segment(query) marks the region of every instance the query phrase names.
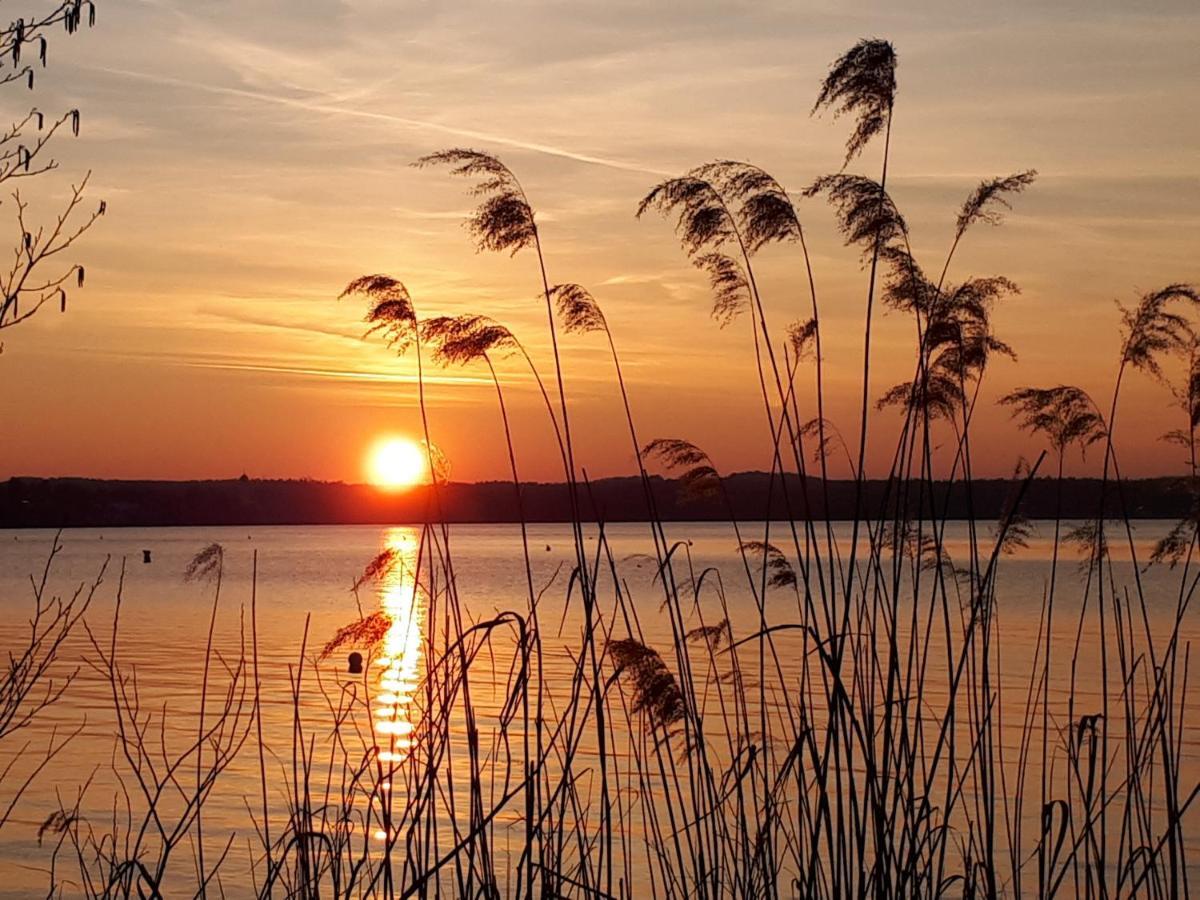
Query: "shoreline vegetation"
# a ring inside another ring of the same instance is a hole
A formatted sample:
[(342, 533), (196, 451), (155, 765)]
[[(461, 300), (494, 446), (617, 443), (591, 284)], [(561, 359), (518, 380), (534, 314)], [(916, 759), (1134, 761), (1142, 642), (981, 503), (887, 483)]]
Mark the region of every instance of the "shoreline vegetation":
[[(381, 525), (428, 520), (432, 495), (427, 487), (388, 492), (371, 485), (294, 479), (226, 479), (178, 481), (16, 477), (0, 484), (0, 529), (126, 527), (314, 525)], [(812, 519), (853, 520), (856, 481), (833, 479), (827, 485), (809, 475), (806, 488), (794, 474), (783, 479), (764, 472), (743, 472), (724, 476), (727, 498), (695, 493), (686, 481), (653, 475), (603, 478), (590, 481), (579, 501), (582, 519), (593, 522), (726, 521), (732, 516), (743, 521), (762, 521), (764, 510), (774, 510), (773, 521)], [(511, 481), (439, 484), (440, 516), (448, 524), (570, 523), (573, 518), (568, 484), (522, 481), (520, 504), (515, 500)], [(1105, 517), (1178, 520), (1187, 515), (1193, 501), (1186, 480), (1174, 477), (1123, 480), (1123, 507), (1114, 491), (1106, 497)], [(1021, 512), (1029, 520), (1095, 518), (1102, 479), (1039, 477), (1028, 483)], [(978, 516), (994, 520), (1002, 515), (1015, 487), (1012, 479), (973, 479), (969, 495), (963, 482), (939, 480), (923, 485), (951, 521)], [(864, 479), (861, 504), (869, 518), (896, 517), (895, 500), (885, 479)], [(788, 499), (784, 502), (781, 480), (788, 485)], [(653, 508), (647, 507), (646, 487), (650, 489)]]
[[(515, 172), (490, 153), (455, 147), (415, 161), (466, 182), (474, 207), (465, 224), (478, 249), (506, 253), (528, 273), (553, 349), (535, 362), (511, 330), (483, 315), (432, 316), (397, 277), (374, 273), (351, 280), (340, 297), (364, 304), (367, 331), (416, 364), (418, 405), (432, 483), (410, 539), (370, 560), (345, 600), (345, 624), (322, 635), (305, 626), (284, 691), (263, 686), (257, 549), (246, 596), (232, 597), (221, 545), (205, 547), (182, 575), (212, 597), (202, 669), (193, 690), (158, 704), (122, 639), (123, 562), (63, 602), (46, 589), (59, 539), (34, 590), (33, 634), (0, 693), (0, 739), (74, 694), (70, 673), (43, 702), (38, 680), (72, 638), (87, 638), (77, 679), (90, 679), (115, 725), (108, 765), (121, 787), (107, 797), (63, 791), (41, 825), (53, 897), (69, 888), (88, 897), (240, 896), (315, 897), (812, 897), (1189, 896), (1196, 863), (1196, 724), (1189, 690), (1200, 523), (1200, 292), (1172, 281), (1124, 306), (1111, 392), (1095, 399), (1071, 384), (1020, 387), (1000, 403), (1046, 449), (997, 484), (975, 476), (972, 437), (991, 360), (1017, 355), (992, 329), (991, 312), (1018, 288), (1003, 275), (959, 278), (954, 255), (1035, 183), (1033, 170), (984, 180), (963, 201), (946, 254), (918, 261), (887, 185), (898, 59), (890, 42), (868, 38), (835, 59), (813, 106), (849, 128), (845, 157), (796, 196), (752, 164), (718, 159), (651, 187), (636, 212), (662, 214), (713, 291), (713, 316), (756, 363), (766, 475), (724, 476), (701, 448), (683, 438), (647, 434), (632, 413), (621, 364), (619, 330), (583, 286), (553, 282), (555, 240)], [(506, 490), (522, 528), (510, 551), (524, 577), (487, 609), (464, 600), (448, 523), (459, 487), (448, 483), (427, 414), (430, 366), (471, 365), (490, 374), (512, 476)], [(579, 464), (558, 346), (565, 340), (593, 340), (609, 358), (637, 468), (630, 484), (646, 507), (649, 581), (631, 579), (601, 525), (611, 516)], [(1118, 465), (1122, 385), (1135, 376), (1153, 378), (1179, 402), (1169, 439), (1186, 454), (1177, 524), (1147, 554), (1133, 533), (1140, 503)], [(512, 365), (536, 379), (561, 460), (563, 484), (552, 489), (572, 528), (570, 558), (548, 578), (533, 564), (528, 529), (537, 488), (523, 488), (504, 398)], [(718, 505), (736, 534), (731, 567), (701, 568), (674, 526), (668, 485)], [(863, 272), (862, 299), (821, 295), (805, 240), (807, 224), (826, 212), (822, 199)], [(885, 308), (912, 321), (912, 379), (881, 391), (872, 381), (872, 327)], [(1035, 591), (1010, 591), (1011, 555), (1028, 544), (1031, 504), (1052, 504), (1048, 564)], [(862, 308), (863, 355), (824, 357), (820, 309), (834, 301)], [(808, 292), (773, 298), (755, 276), (760, 253), (781, 253)], [(826, 365), (862, 374), (851, 389), (857, 421), (828, 422)], [(243, 791), (243, 827), (223, 828), (210, 802), (231, 781)], [(1075, 484), (1066, 477), (1086, 450), (1103, 459), (1101, 478)], [(865, 473), (868, 444), (885, 442), (891, 469), (877, 482)], [(101, 588), (114, 598), (111, 620), (79, 618)], [(357, 680), (335, 679), (328, 659), (360, 652)], [(205, 488), (181, 486), (170, 505), (193, 516)], [(1014, 642), (1009, 600), (1023, 602), (1033, 624)], [(827, 454), (848, 460), (851, 481), (828, 480)], [(849, 528), (837, 530), (812, 511), (849, 508)], [(43, 488), (78, 497), (87, 482), (50, 482)], [(287, 483), (224, 483), (229, 496)], [(901, 422), (895, 445), (876, 425), (885, 415)], [(218, 641), (222, 622), (239, 629), (233, 643)]]

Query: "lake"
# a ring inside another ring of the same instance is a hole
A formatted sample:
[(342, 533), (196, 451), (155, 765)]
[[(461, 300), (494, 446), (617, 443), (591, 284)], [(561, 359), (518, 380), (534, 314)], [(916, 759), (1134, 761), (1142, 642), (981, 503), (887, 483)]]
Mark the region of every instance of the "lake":
[[(54, 835), (39, 842), (38, 829), (54, 810), (80, 801), (81, 817), (106, 828), (127, 803), (114, 772), (129, 766), (114, 749), (113, 685), (96, 667), (98, 653), (112, 646), (117, 587), (122, 584), (117, 663), (136, 677), (142, 716), (151, 719), (150, 737), (180, 751), (196, 738), (215, 582), (183, 579), (190, 559), (212, 542), (225, 549), (206, 710), (214, 721), (240, 659), (250, 654), (252, 571), (266, 751), (261, 759), (251, 728), (204, 805), (203, 824), (209, 865), (225, 852), (219, 883), (230, 897), (247, 894), (258, 810), (286, 818), (296, 721), (291, 685), (301, 677), (305, 723), (316, 736), (308, 762), (317, 771), (329, 755), (329, 723), (348, 684), (365, 684), (386, 749), (397, 762), (407, 758), (421, 707), (431, 617), (422, 593), (412, 588), (421, 535), (419, 527), (320, 526), (70, 530), (46, 580), (51, 593), (66, 597), (93, 584), (107, 565), (85, 617), (96, 647), (81, 628), (72, 633), (55, 671), (59, 677), (79, 671), (61, 698), (0, 746), (0, 762), (17, 761), (0, 786), (1, 810), (46, 743), (81, 730), (29, 787), (0, 834), (1, 897), (45, 895), (52, 865), (68, 896), (81, 875), (67, 847), (53, 860)], [(1052, 547), (1052, 523), (1039, 523), (1027, 546), (999, 562), (995, 610), (1001, 751), (1011, 754), (997, 769), (1015, 773), (1021, 750), (1019, 735), (1037, 651)], [(678, 666), (648, 525), (607, 525), (601, 542), (593, 525), (584, 539), (598, 571), (599, 618), (614, 640), (637, 630), (644, 645), (659, 650), (669, 670)], [(733, 641), (759, 633), (760, 615), (732, 526), (716, 523), (668, 523), (665, 528), (679, 570), (704, 578), (699, 601), (682, 609), (688, 629), (727, 619)], [(448, 529), (454, 589), (466, 622), (492, 622), (505, 610), (528, 611), (529, 588), (517, 525), (453, 526)], [(565, 602), (576, 557), (569, 525), (530, 525), (528, 533), (532, 577), (543, 636), (543, 679), (565, 697), (576, 671), (585, 613), (578, 598)], [(40, 579), (53, 539), (52, 531), (0, 532), (0, 649), (18, 648), (33, 608), (31, 578)], [(472, 659), (472, 687), (493, 796), (501, 792), (496, 740), (488, 736), (504, 716), (513, 663), (512, 641), (496, 637)], [(1050, 689), (1053, 704), (1070, 694), (1067, 671), (1084, 586), (1072, 550), (1059, 564), (1054, 641), (1059, 658)], [(358, 620), (361, 613), (385, 611), (389, 622), (363, 677), (350, 674), (349, 643), (319, 662), (315, 659), (340, 628)], [(1169, 631), (1179, 600), (1179, 574), (1162, 567), (1142, 575), (1146, 629), (1155, 635)], [(1189, 691), (1180, 732), (1182, 793), (1190, 791), (1200, 770), (1195, 691)], [(798, 685), (805, 662), (799, 630), (777, 632), (779, 685)], [(1074, 693), (1075, 713), (1096, 711), (1102, 703), (1098, 661), (1083, 652)], [(764, 619), (771, 626), (799, 623), (802, 611), (796, 592), (785, 588), (768, 591)], [(741, 523), (742, 540), (770, 540), (792, 558), (792, 537), (782, 524)], [(617, 862), (633, 879), (632, 896), (656, 886), (644, 852), (629, 850)], [(743, 686), (749, 718), (765, 703), (781, 723), (785, 701), (761, 685)], [(518, 803), (495, 822), (497, 853), (524, 834)], [(1122, 538), (1112, 537), (1114, 585), (1123, 590), (1136, 575)], [(728, 696), (731, 683), (714, 670), (699, 704), (709, 718)], [(1142, 562), (1171, 523), (1136, 522), (1135, 547)], [(392, 549), (393, 568), (352, 592), (351, 587), (373, 557)], [(950, 523), (944, 547), (955, 560), (968, 556), (968, 527)], [(462, 761), (470, 729), (456, 714), (448, 724)], [(1200, 819), (1189, 810), (1184, 831), (1194, 859)], [(194, 846), (183, 844), (176, 865), (182, 876), (193, 872)], [(934, 706), (946, 694), (946, 676), (937, 677), (922, 701)], [(1180, 633), (1185, 642), (1200, 636), (1195, 612), (1187, 612)], [(1035, 753), (1025, 761), (1028, 789), (1036, 793)], [(598, 748), (591, 737), (577, 751), (594, 766)], [(754, 663), (760, 641), (751, 639), (736, 654)], [(267, 769), (272, 796), (261, 800), (260, 765)], [(849, 542), (849, 525), (834, 528), (844, 554)], [(1096, 624), (1087, 621), (1082, 644), (1096, 638)], [(398, 810), (407, 802), (390, 783)], [(628, 601), (617, 615), (617, 588)], [(1040, 743), (1041, 723), (1033, 720), (1031, 732)], [(191, 761), (180, 780), (197, 777)], [(1038, 817), (1037, 801), (1020, 815)], [(813, 722), (822, 722), (828, 711), (813, 710)]]

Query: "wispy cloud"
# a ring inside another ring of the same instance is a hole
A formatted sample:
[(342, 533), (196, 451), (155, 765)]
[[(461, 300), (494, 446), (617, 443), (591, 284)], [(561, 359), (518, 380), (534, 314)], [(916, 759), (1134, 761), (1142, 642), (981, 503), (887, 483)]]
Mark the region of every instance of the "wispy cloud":
[(537, 142), (441, 123), (395, 115), (390, 113), (345, 106), (322, 99), (315, 100), (229, 86), (208, 84), (164, 75), (119, 68), (104, 68), (100, 70), (117, 76), (214, 94), (238, 97), (264, 103), (318, 113), (377, 122), (412, 129), (420, 129), (503, 147), (509, 147), (595, 166), (656, 176), (669, 175), (667, 171), (639, 163), (612, 159)]
[[(179, 364), (193, 368), (256, 373), (267, 373), (305, 378), (328, 379), (356, 382), (367, 382), (379, 384), (399, 384), (414, 385), (419, 382), (416, 374), (295, 366), (248, 362), (235, 362), (181, 360)], [(491, 385), (490, 378), (465, 375), (440, 374), (436, 373), (425, 373), (424, 380), (427, 384), (440, 385)]]

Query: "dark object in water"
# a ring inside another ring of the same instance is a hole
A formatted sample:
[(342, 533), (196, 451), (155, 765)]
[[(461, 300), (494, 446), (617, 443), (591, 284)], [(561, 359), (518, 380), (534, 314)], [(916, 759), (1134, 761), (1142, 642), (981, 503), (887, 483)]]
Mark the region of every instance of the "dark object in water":
[(151, 563), (151, 550), (147, 549), (142, 549), (143, 557), (143, 563), (147, 564)]
[(348, 670), (350, 674), (361, 674), (363, 670), (363, 658), (360, 652), (350, 652), (348, 659)]
[(545, 548), (546, 552), (551, 552), (551, 545), (547, 544)]

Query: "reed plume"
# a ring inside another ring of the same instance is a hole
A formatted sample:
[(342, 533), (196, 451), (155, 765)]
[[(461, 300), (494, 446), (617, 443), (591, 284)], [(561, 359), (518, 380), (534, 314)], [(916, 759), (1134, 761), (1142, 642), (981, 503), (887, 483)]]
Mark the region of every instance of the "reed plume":
[(818, 439), (812, 449), (812, 457), (815, 462), (827, 457), (835, 450), (835, 444), (840, 445), (846, 457), (847, 465), (852, 473), (855, 469), (853, 460), (850, 455), (849, 446), (834, 422), (828, 419), (822, 420), (816, 417), (808, 420), (801, 425), (799, 432), (803, 437), (810, 438), (814, 437)]
[(408, 291), (403, 283), (387, 275), (374, 274), (360, 277), (350, 282), (340, 294), (338, 300), (353, 296), (365, 298), (369, 304), (365, 319), (369, 326), (367, 335), (378, 334), (382, 335), (387, 345), (402, 354), (410, 347), (417, 337), (417, 319), (414, 306)]
[(699, 255), (693, 258), (694, 264), (707, 274), (713, 296), (712, 317), (722, 328), (728, 325), (747, 309), (750, 301), (750, 284), (744, 268), (734, 257), (723, 253), (714, 252)]
[(795, 360), (802, 360), (815, 353), (815, 340), (818, 328), (817, 318), (811, 318), (807, 320), (794, 322), (787, 329), (788, 340)]
[(444, 485), (449, 483), (453, 465), (452, 461), (439, 445), (426, 438), (419, 442), (427, 457), (430, 467), (430, 477), (434, 484)]
[(698, 167), (693, 171), (699, 178), (716, 186), (724, 197), (736, 204), (735, 216), (748, 252), (754, 253), (769, 243), (797, 241), (801, 238), (802, 229), (794, 206), (786, 190), (771, 174), (759, 167), (745, 162), (729, 160), (719, 160)]
[(898, 521), (885, 523), (880, 532), (879, 545), (891, 548), (903, 558), (907, 559), (922, 572), (935, 571), (941, 568), (955, 574), (963, 574), (955, 569), (952, 557), (934, 533), (918, 528), (917, 524), (912, 518), (905, 518)]
[(983, 180), (964, 202), (957, 217), (954, 237), (943, 265), (941, 275), (936, 286), (939, 290), (944, 283), (952, 261), (967, 230), (978, 221), (996, 227), (1003, 222), (1003, 212), (1011, 209), (1010, 197), (1021, 193), (1035, 181), (1037, 174), (1036, 170), (1030, 169), (1007, 176)]
[(888, 40), (864, 39), (836, 60), (824, 80), (812, 111), (813, 115), (824, 109), (832, 109), (835, 118), (849, 114), (857, 117), (854, 130), (846, 143), (846, 165), (864, 149), (869, 142), (888, 127), (897, 89), (896, 74), (897, 56), (893, 46)]
[(1077, 445), (1084, 455), (1089, 446), (1103, 439), (1105, 435), (1105, 424), (1091, 397), (1077, 386), (1058, 385), (1047, 388), (1023, 387), (1006, 394), (999, 401), (1001, 405), (1012, 407), (1012, 415), (1019, 419), (1019, 426), (1026, 431), (1044, 434), (1051, 442), (1057, 452), (1061, 454), (1071, 445)]
[(921, 351), (926, 357), (914, 381), (897, 384), (884, 393), (877, 403), (878, 408), (899, 406), (908, 412), (918, 409), (948, 420), (968, 403), (967, 386), (980, 378), (991, 356), (998, 353), (1015, 360), (1015, 353), (1009, 345), (995, 336), (990, 325), (991, 310), (997, 301), (1019, 291), (1015, 284), (1003, 277), (973, 279), (933, 295), (921, 290), (912, 302), (917, 303), (934, 298), (933, 306), (927, 309)]
[(651, 441), (642, 448), (642, 456), (659, 459), (668, 470), (673, 471), (683, 490), (694, 496), (704, 496), (716, 493), (720, 486), (720, 476), (708, 455), (694, 444), (682, 439), (659, 438)]
[(666, 217), (674, 216), (676, 220), (676, 233), (685, 252), (693, 258), (706, 249), (717, 249), (735, 240), (735, 230), (731, 215), (715, 185), (700, 175), (700, 170), (693, 170), (683, 176), (668, 179), (654, 186), (639, 203), (636, 214), (639, 219), (649, 210), (654, 209)]
[(632, 684), (634, 693), (632, 707), (633, 711), (646, 713), (649, 727), (667, 730), (683, 720), (686, 709), (681, 690), (678, 682), (657, 651), (634, 638), (625, 638), (608, 641), (607, 648), (619, 675), (625, 676)]
[(607, 323), (599, 304), (587, 290), (578, 284), (568, 283), (553, 286), (550, 291), (564, 329), (567, 333), (583, 333), (607, 331)]
[(1012, 555), (1029, 546), (1029, 539), (1035, 532), (1034, 525), (1021, 509), (1022, 489), (1024, 482), (1029, 478), (1030, 468), (1026, 460), (1020, 459), (1015, 466), (1009, 491), (1006, 497), (997, 523), (994, 530), (998, 552), (1003, 555)]
[(446, 365), (463, 365), (482, 358), (490, 353), (518, 350), (518, 344), (512, 333), (505, 327), (485, 316), (472, 314), (454, 317), (444, 316), (424, 320), (421, 324), (422, 339), (433, 348), (433, 361)]
[(1188, 514), (1175, 523), (1166, 535), (1156, 542), (1149, 557), (1149, 564), (1165, 564), (1172, 570), (1183, 561), (1195, 543), (1197, 534), (1200, 529), (1200, 505), (1193, 496)]
[(740, 552), (762, 555), (769, 574), (767, 584), (772, 587), (795, 587), (797, 583), (796, 573), (786, 555), (776, 546), (768, 542), (754, 540), (742, 542), (739, 547)]
[(940, 286), (929, 279), (905, 243), (886, 246), (881, 249), (880, 257), (888, 267), (882, 299), (890, 308), (925, 318), (938, 299), (941, 292)]
[(375, 556), (365, 567), (353, 583), (352, 590), (356, 591), (368, 582), (381, 580), (389, 576), (402, 561), (402, 555), (396, 547), (388, 547)]
[(354, 646), (372, 650), (384, 640), (392, 623), (391, 617), (386, 612), (378, 611), (338, 629), (334, 636), (326, 643), (317, 659), (325, 660), (343, 646)]
[(964, 203), (957, 218), (955, 237), (956, 243), (973, 223), (980, 222), (994, 226), (1000, 225), (1003, 220), (1003, 210), (1012, 208), (1008, 197), (1022, 192), (1033, 183), (1037, 175), (1036, 170), (1032, 169), (1004, 177), (989, 179), (981, 182)]
[(469, 193), (483, 199), (465, 223), (480, 250), (509, 251), (511, 256), (535, 243), (537, 234), (533, 211), (518, 180), (512, 171), (494, 155), (470, 149), (454, 148), (421, 157), (413, 165), (419, 168), (438, 166), (448, 167), (452, 175), (477, 180)]
[(819, 177), (802, 192), (807, 198), (824, 194), (835, 210), (839, 229), (847, 246), (860, 245), (865, 262), (889, 248), (903, 248), (908, 238), (908, 226), (903, 216), (880, 183), (866, 176), (838, 173)]
[(1122, 364), (1145, 371), (1157, 378), (1162, 379), (1161, 356), (1186, 347), (1189, 330), (1187, 319), (1172, 309), (1171, 305), (1177, 301), (1187, 301), (1194, 306), (1200, 306), (1200, 293), (1188, 284), (1176, 283), (1146, 294), (1131, 308), (1121, 307), (1123, 328)]
[(224, 551), (222, 545), (214, 542), (195, 554), (186, 567), (183, 576), (185, 581), (209, 581), (216, 578), (223, 565)]
[(746, 309), (751, 299), (751, 287), (749, 275), (743, 265), (724, 248), (730, 245), (743, 246), (733, 216), (716, 185), (701, 176), (702, 167), (679, 177), (665, 180), (654, 187), (640, 202), (636, 214), (639, 219), (651, 208), (669, 218), (674, 216), (676, 233), (685, 252), (694, 265), (708, 275), (714, 298), (712, 317), (724, 326)]
[(80, 816), (74, 812), (59, 809), (50, 813), (39, 826), (36, 834), (38, 846), (41, 847), (46, 835), (55, 835), (60, 836), (65, 834), (80, 821)]
[(727, 645), (732, 643), (732, 634), (728, 617), (714, 624), (698, 626), (686, 632), (684, 636), (686, 641), (695, 643), (704, 642), (711, 651), (719, 649), (723, 644)]
[(1102, 520), (1092, 520), (1073, 527), (1064, 534), (1063, 539), (1065, 543), (1075, 546), (1080, 557), (1079, 569), (1081, 574), (1085, 574), (1091, 569), (1092, 565), (1100, 560), (1107, 558), (1108, 552), (1108, 543)]

